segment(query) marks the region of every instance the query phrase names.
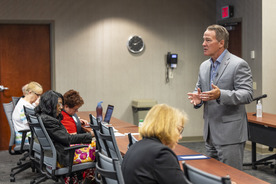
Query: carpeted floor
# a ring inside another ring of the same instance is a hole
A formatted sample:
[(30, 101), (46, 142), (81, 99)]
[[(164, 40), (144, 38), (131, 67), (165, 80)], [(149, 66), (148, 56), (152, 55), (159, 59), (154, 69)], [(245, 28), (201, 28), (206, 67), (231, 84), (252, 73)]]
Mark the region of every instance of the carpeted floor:
[[(10, 180), (10, 176), (11, 168), (12, 168), (18, 165), (17, 164), (18, 160), (23, 156), (19, 155), (11, 155), (7, 152), (9, 151), (0, 151), (0, 184), (11, 184)], [(30, 184), (30, 181), (36, 177), (37, 175), (38, 177), (38, 173), (32, 172), (32, 169), (28, 169), (20, 173), (18, 173), (15, 177), (15, 184)], [(48, 180), (42, 183), (45, 184), (61, 184), (61, 182), (57, 183), (59, 182), (56, 183), (52, 180)]]

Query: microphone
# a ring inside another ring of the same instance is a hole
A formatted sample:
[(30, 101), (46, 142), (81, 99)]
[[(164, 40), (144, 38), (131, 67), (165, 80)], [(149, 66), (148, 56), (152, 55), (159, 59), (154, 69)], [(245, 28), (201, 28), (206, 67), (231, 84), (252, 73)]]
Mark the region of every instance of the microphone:
[(267, 96), (267, 94), (264, 94), (264, 95), (254, 98), (253, 101), (257, 101), (263, 98), (266, 98)]

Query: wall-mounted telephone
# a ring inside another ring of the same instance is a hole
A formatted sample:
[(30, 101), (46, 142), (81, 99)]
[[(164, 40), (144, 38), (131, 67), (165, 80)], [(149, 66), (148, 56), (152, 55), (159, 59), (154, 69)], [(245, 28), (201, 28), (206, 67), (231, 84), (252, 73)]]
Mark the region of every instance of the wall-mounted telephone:
[(166, 66), (167, 70), (166, 75), (166, 82), (168, 83), (170, 79), (174, 78), (173, 77), (173, 68), (174, 70), (177, 66), (178, 58), (178, 54), (168, 52), (167, 55), (167, 61)]
[(177, 67), (178, 55), (178, 54), (168, 52), (167, 57), (167, 65), (171, 68), (173, 69)]

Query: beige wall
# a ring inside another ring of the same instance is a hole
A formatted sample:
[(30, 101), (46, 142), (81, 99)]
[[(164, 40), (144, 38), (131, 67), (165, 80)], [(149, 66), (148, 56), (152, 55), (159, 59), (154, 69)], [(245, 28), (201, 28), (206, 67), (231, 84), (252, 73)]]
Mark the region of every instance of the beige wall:
[[(53, 22), (53, 64), (53, 88), (62, 93), (72, 88), (78, 90), (86, 102), (80, 110), (95, 110), (97, 102), (102, 100), (104, 109), (109, 103), (115, 106), (114, 116), (128, 122), (133, 122), (132, 108), (131, 103), (132, 99), (146, 98), (154, 99), (161, 103), (165, 103), (186, 111), (190, 120), (184, 131), (184, 136), (201, 136), (203, 127), (202, 110), (194, 110), (187, 98), (187, 92), (192, 91), (196, 83), (198, 70), (200, 63), (207, 58), (203, 56), (202, 47), (202, 35), (208, 25), (215, 23), (215, 11), (216, 7), (215, 0), (199, 0), (195, 1), (187, 0), (142, 0), (138, 1), (122, 0), (114, 1), (110, 0), (102, 1), (80, 0), (26, 0), (22, 1), (14, 0), (0, 0), (0, 22), (31, 22), (48, 21)], [(125, 46), (130, 35), (139, 35), (145, 40), (146, 49), (142, 55), (131, 55)], [(168, 51), (179, 53), (178, 67), (173, 72), (173, 79), (166, 83), (166, 71), (165, 60)]]
[(262, 39), (263, 48), (262, 50), (263, 54), (262, 71), (263, 93), (264, 93), (268, 94), (268, 98), (265, 100), (263, 100), (263, 111), (265, 112), (272, 113), (276, 114), (276, 107), (275, 103), (276, 99), (275, 87), (276, 75), (275, 76), (276, 66), (275, 62), (276, 36), (275, 34), (276, 30), (276, 23), (275, 21), (276, 17), (275, 13), (276, 1), (272, 0), (264, 0), (266, 1), (262, 1), (262, 7), (263, 11), (262, 16), (262, 32), (263, 30)]

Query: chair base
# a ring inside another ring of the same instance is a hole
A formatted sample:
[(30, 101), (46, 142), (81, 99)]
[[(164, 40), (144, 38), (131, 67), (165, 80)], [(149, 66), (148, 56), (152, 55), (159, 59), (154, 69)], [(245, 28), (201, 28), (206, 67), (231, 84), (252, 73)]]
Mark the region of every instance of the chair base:
[(45, 181), (49, 179), (46, 175), (42, 174), (40, 175), (31, 181), (30, 184), (38, 184)]
[(27, 169), (32, 167), (32, 165), (31, 161), (29, 161), (25, 163), (11, 169), (10, 178), (10, 182), (15, 182), (15, 175)]
[(28, 152), (24, 154), (23, 157), (21, 157), (17, 163), (17, 165), (21, 165), (22, 163), (22, 161), (24, 161), (29, 157), (29, 153)]

